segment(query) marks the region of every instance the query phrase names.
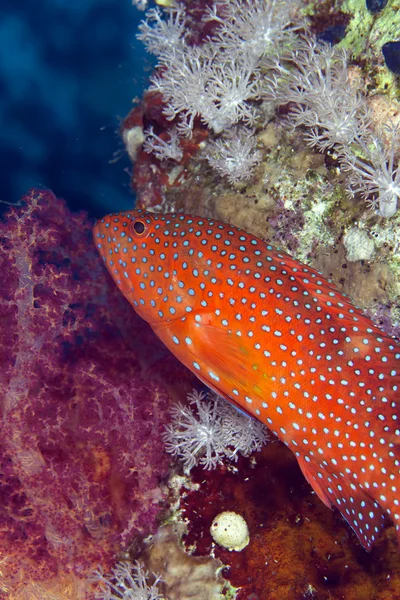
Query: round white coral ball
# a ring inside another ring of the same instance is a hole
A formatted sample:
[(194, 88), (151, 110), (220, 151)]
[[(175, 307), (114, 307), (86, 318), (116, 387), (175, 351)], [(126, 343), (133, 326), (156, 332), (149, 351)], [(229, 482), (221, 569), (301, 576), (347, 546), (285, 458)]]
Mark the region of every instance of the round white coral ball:
[(217, 544), (229, 550), (242, 551), (248, 544), (250, 539), (248, 527), (246, 522), (242, 516), (232, 511), (225, 511), (215, 517), (211, 526), (210, 531), (212, 537)]

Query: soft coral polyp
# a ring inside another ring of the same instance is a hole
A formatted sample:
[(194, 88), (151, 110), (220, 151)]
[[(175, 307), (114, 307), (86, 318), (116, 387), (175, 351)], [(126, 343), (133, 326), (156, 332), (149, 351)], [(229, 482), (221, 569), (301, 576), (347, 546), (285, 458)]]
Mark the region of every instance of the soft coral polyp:
[[(92, 243), (90, 223), (84, 213), (73, 214), (51, 192), (31, 190), (21, 206), (10, 210), (0, 224), (0, 266), (2, 274), (2, 292), (0, 302), (0, 391), (1, 409), (0, 516), (0, 554), (3, 587), (13, 592), (31, 582), (66, 576), (84, 578), (99, 564), (109, 570), (116, 553), (139, 535), (146, 535), (155, 528), (165, 497), (161, 483), (168, 473), (170, 461), (164, 451), (161, 434), (168, 419), (170, 397), (154, 376), (160, 363), (167, 364), (178, 385), (184, 375), (183, 369), (170, 359), (156, 339), (148, 334), (147, 327), (139, 320), (108, 277)], [(144, 339), (152, 364), (136, 351)]]

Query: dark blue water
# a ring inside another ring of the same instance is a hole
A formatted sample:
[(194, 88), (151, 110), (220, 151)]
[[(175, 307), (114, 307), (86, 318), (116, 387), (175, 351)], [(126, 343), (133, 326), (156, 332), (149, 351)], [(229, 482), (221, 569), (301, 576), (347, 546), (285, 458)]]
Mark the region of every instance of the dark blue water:
[[(118, 134), (120, 120), (129, 112), (134, 97), (142, 94), (151, 67), (142, 46), (135, 38), (138, 23), (144, 16), (127, 0), (24, 0), (7, 5), (0, 18), (0, 200), (15, 203), (31, 186), (51, 188), (57, 196), (64, 197), (73, 209), (84, 208), (96, 217), (108, 211), (130, 208), (134, 200), (129, 184), (129, 176), (126, 171), (130, 166)], [(119, 154), (120, 160), (111, 162)]]

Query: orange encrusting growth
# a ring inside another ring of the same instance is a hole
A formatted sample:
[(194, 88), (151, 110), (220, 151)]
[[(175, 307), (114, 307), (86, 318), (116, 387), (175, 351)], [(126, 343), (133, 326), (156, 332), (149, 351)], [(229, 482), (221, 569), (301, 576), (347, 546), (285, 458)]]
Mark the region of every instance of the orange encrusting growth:
[(144, 210), (110, 215), (97, 222), (94, 228), (94, 240), (112, 277), (132, 305), (173, 353), (207, 385), (266, 424), (294, 453), (306, 478), (324, 503), (336, 506), (354, 530), (365, 548), (370, 549), (382, 527), (385, 513), (393, 520), (400, 539), (399, 423), (398, 396), (400, 348), (318, 272), (255, 237), (227, 224), (181, 214), (155, 215)]

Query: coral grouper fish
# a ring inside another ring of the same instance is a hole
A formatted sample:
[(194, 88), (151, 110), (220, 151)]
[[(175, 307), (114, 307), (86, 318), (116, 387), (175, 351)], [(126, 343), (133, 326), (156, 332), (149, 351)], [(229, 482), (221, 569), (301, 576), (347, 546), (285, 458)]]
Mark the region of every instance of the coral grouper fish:
[(108, 216), (96, 223), (93, 233), (96, 245), (114, 281), (139, 315), (146, 320), (165, 345), (208, 386), (267, 425), (294, 453), (307, 480), (324, 503), (337, 508), (355, 531), (362, 545), (369, 550), (384, 524), (384, 515), (388, 514), (395, 524), (400, 540), (400, 416), (397, 403), (400, 381), (400, 348), (318, 272), (242, 230), (220, 222), (181, 214), (158, 215), (137, 210)]

